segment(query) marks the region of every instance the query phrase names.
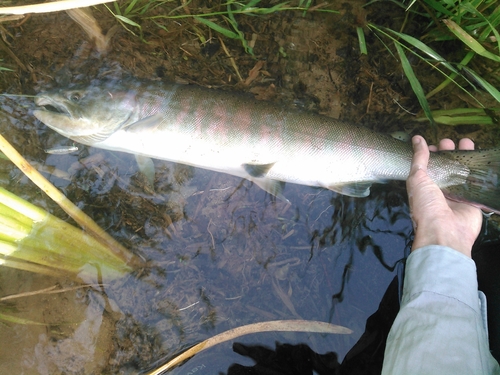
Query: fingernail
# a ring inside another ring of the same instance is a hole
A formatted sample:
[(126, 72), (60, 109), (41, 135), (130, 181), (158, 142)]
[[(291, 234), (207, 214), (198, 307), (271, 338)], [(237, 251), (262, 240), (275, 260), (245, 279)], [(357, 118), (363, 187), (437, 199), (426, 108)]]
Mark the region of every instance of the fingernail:
[(421, 138), (417, 136), (416, 136), (412, 138), (412, 143), (414, 146), (419, 144), (421, 142)]

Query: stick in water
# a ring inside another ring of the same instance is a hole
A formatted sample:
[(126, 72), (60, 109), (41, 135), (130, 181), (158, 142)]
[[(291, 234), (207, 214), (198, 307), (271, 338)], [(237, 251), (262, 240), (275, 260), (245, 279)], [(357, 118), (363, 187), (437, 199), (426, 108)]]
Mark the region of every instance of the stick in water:
[(213, 346), (236, 338), (245, 335), (254, 333), (278, 331), (285, 332), (308, 332), (338, 334), (349, 334), (353, 331), (345, 327), (324, 322), (317, 321), (297, 320), (278, 320), (276, 321), (260, 322), (239, 327), (229, 330), (214, 336), (192, 347), (171, 360), (159, 368), (147, 373), (147, 375), (159, 375), (166, 371), (171, 369), (192, 357), (196, 354)]

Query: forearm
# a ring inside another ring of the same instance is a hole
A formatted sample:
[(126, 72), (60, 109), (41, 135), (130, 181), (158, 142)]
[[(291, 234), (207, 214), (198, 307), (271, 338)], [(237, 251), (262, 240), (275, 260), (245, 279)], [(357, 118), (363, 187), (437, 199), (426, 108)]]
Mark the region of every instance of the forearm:
[(476, 269), (473, 261), (453, 249), (437, 246), (428, 246), (414, 251), (408, 259), (401, 308), (389, 335), (385, 352), (383, 374), (492, 374), (500, 372), (498, 365), (490, 354), (485, 325), (481, 311), (481, 305), (478, 297)]

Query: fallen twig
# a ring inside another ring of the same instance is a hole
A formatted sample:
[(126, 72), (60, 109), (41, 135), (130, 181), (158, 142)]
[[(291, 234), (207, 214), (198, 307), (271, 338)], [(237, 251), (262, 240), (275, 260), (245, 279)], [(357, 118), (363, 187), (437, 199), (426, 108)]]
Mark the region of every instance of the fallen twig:
[(283, 332), (311, 332), (337, 334), (349, 334), (353, 332), (350, 329), (340, 326), (324, 322), (300, 320), (276, 320), (251, 324), (235, 328), (224, 332), (214, 336), (192, 347), (171, 360), (159, 368), (147, 373), (147, 375), (159, 375), (166, 371), (171, 369), (192, 357), (196, 354), (213, 346), (236, 338), (245, 335), (254, 333), (280, 331)]

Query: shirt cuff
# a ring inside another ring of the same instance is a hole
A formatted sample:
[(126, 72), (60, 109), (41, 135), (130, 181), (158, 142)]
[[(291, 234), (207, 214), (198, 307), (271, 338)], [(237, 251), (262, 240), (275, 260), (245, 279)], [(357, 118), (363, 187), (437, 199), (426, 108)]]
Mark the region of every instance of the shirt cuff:
[(442, 295), (458, 300), (472, 308), (477, 312), (480, 312), (476, 268), (474, 261), (465, 255), (449, 247), (434, 245), (430, 245), (414, 250), (407, 259), (406, 266), (402, 306), (408, 303), (418, 294), (425, 291)]

